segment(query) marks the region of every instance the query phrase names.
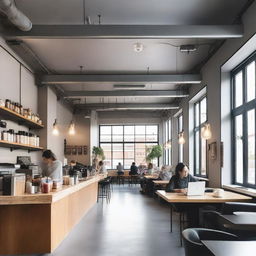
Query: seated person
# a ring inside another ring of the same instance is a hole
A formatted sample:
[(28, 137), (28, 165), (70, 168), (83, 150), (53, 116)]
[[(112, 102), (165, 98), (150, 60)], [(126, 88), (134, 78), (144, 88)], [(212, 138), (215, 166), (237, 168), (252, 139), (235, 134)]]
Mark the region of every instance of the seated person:
[(150, 162), (148, 165), (147, 171), (147, 175), (153, 175), (154, 171), (152, 162), (151, 164)]
[(171, 172), (167, 170), (167, 166), (165, 165), (163, 165), (160, 171), (159, 175), (159, 179), (162, 180), (170, 180), (172, 176), (172, 173)]
[(120, 175), (124, 175), (124, 169), (121, 163), (119, 162), (117, 166), (116, 165), (117, 170), (117, 174)]
[(135, 163), (136, 162), (133, 162), (130, 168), (129, 176), (130, 175), (137, 175), (138, 173), (138, 168)]
[(98, 173), (101, 174), (106, 174), (107, 172), (106, 168), (103, 161), (99, 161), (98, 168)]
[(166, 192), (174, 192), (183, 193), (185, 192), (187, 187), (188, 187), (188, 182), (196, 182), (197, 180), (196, 178), (189, 174), (189, 170), (187, 166), (183, 163), (178, 163), (178, 164), (175, 169), (175, 173), (170, 180), (166, 188)]
[[(189, 174), (189, 170), (187, 166), (183, 163), (178, 163), (178, 164), (175, 169), (175, 173), (170, 180), (166, 188), (166, 192), (170, 192), (185, 193), (188, 186), (188, 182), (196, 182), (197, 180), (196, 178)], [(188, 227), (198, 227), (199, 223), (198, 222), (199, 218), (198, 213), (199, 215), (199, 205), (194, 203), (188, 203), (184, 204), (181, 203), (177, 204), (173, 204), (174, 209), (179, 212), (186, 212), (187, 217), (188, 221)]]

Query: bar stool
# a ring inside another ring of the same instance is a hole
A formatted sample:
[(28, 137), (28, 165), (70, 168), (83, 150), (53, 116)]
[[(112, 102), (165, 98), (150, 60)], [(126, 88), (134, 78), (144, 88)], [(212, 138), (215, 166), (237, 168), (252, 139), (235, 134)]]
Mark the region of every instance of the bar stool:
[(124, 174), (118, 174), (117, 177), (117, 184), (120, 185), (122, 183), (124, 186)]
[(138, 184), (138, 177), (140, 176), (136, 175), (130, 175), (129, 178), (129, 184), (130, 186), (134, 184), (134, 185)]
[(110, 203), (111, 195), (111, 187), (110, 183), (111, 184), (109, 179), (107, 178), (103, 180), (98, 182), (98, 191), (97, 202), (99, 202), (99, 199), (102, 198), (102, 203), (104, 200), (105, 197), (107, 203)]

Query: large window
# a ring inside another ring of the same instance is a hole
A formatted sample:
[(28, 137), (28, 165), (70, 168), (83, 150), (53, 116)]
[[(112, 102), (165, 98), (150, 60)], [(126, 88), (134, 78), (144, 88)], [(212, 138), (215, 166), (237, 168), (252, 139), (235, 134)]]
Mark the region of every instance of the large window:
[[(183, 131), (183, 115), (181, 114), (177, 117), (178, 125), (178, 134), (181, 134)], [(183, 162), (183, 144), (178, 144), (178, 158), (179, 162)]]
[[(129, 169), (132, 162), (136, 162), (137, 165), (146, 164), (146, 150), (154, 145), (158, 145), (158, 125), (100, 125), (100, 145), (103, 149), (105, 154), (105, 162), (107, 169), (115, 169), (119, 162), (123, 165), (125, 169)], [(158, 159), (153, 161), (154, 164), (158, 164)]]
[(232, 71), (232, 135), (233, 165), (234, 174), (233, 177), (235, 184), (240, 184), (247, 187), (256, 187), (256, 173), (255, 168), (256, 164), (255, 155), (255, 131), (256, 109), (256, 100), (255, 96), (256, 94), (255, 73), (256, 67), (255, 63), (256, 59), (256, 53), (254, 55), (241, 64), (239, 67)]
[(168, 120), (164, 122), (164, 128), (165, 134), (164, 139), (165, 141), (164, 146), (165, 144), (164, 155), (164, 161), (165, 165), (170, 165), (172, 164), (171, 153), (171, 143), (172, 145), (171, 136), (171, 120)]
[(194, 167), (195, 175), (200, 176), (206, 176), (207, 162), (207, 143), (205, 139), (201, 137), (201, 131), (207, 120), (207, 100), (206, 96), (204, 96), (194, 104), (194, 130), (193, 128), (194, 136)]

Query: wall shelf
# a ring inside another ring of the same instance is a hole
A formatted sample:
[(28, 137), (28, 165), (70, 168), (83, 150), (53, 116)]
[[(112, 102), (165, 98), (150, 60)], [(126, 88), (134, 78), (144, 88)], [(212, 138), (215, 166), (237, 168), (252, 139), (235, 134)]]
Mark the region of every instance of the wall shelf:
[(33, 121), (5, 107), (0, 107), (0, 116), (2, 119), (9, 120), (16, 122), (20, 125), (23, 125), (31, 129), (40, 129), (44, 128), (44, 125), (41, 125), (36, 122)]
[(17, 143), (13, 143), (1, 140), (0, 141), (0, 147), (9, 148), (10, 148), (11, 151), (16, 150), (14, 149), (28, 150), (29, 152), (34, 151), (41, 151), (44, 149), (41, 147), (36, 147), (28, 145), (21, 144)]

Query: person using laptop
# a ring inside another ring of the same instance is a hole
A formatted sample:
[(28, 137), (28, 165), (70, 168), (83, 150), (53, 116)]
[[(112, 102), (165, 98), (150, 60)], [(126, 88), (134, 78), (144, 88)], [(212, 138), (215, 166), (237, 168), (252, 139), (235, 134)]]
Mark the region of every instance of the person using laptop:
[(188, 188), (188, 183), (190, 182), (194, 182), (198, 181), (197, 179), (190, 174), (189, 175), (189, 170), (187, 166), (183, 163), (178, 163), (175, 169), (175, 173), (170, 180), (167, 186), (166, 187), (166, 192), (172, 192), (181, 193), (185, 193), (187, 188)]

